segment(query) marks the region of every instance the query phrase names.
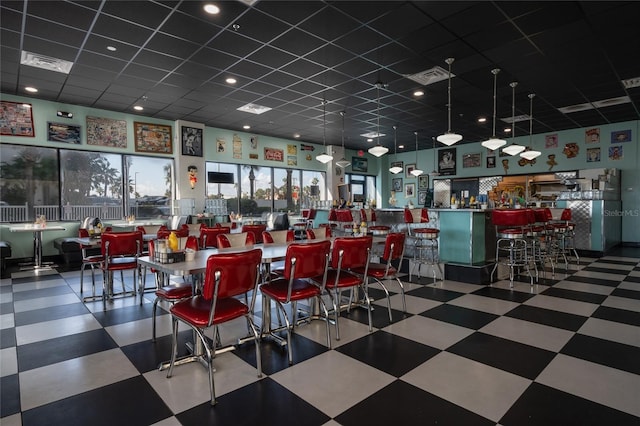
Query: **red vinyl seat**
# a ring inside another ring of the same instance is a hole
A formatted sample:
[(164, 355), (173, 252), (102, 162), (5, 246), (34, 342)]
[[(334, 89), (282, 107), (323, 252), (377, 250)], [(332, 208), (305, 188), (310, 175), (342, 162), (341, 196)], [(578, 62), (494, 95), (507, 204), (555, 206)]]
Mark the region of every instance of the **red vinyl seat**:
[(254, 224), (252, 225), (243, 225), (241, 231), (244, 232), (251, 233), (253, 236), (253, 240), (255, 244), (259, 244), (263, 242), (262, 236), (262, 232), (266, 230), (267, 226), (266, 224)]
[[(272, 333), (270, 321), (270, 300), (275, 301), (277, 307), (283, 314), (286, 324), (287, 342), (289, 363), (293, 365), (293, 355), (291, 343), (291, 336), (296, 319), (298, 301), (315, 298), (323, 310), (326, 319), (329, 315), (321, 296), (324, 290), (326, 279), (331, 243), (328, 239), (306, 243), (293, 243), (289, 245), (286, 252), (284, 273), (282, 277), (273, 279), (260, 285), (260, 290), (263, 296), (269, 298), (263, 307), (263, 331), (266, 327)], [(292, 305), (293, 318), (291, 322), (284, 307), (287, 303)], [(327, 319), (327, 346), (331, 347), (329, 324)]]
[[(205, 330), (214, 327), (213, 335), (218, 336), (218, 325), (244, 316), (252, 335), (246, 339), (254, 340), (255, 346), (258, 378), (262, 376), (261, 357), (259, 344), (260, 336), (252, 317), (253, 317), (262, 253), (260, 249), (234, 253), (224, 253), (212, 255), (208, 258), (207, 263), (203, 288), (201, 293), (175, 303), (170, 310), (172, 317), (172, 348), (171, 361), (167, 376), (171, 378), (176, 360), (178, 349), (178, 321), (182, 322), (193, 329), (205, 350), (209, 374), (210, 402), (212, 406), (216, 404), (213, 361), (216, 354), (230, 349), (233, 347), (217, 348), (205, 334)], [(251, 292), (250, 302), (245, 302)]]
[(281, 230), (279, 231), (263, 231), (262, 235), (264, 244), (273, 244), (275, 243), (280, 244), (284, 244), (288, 242), (291, 242), (295, 240), (295, 236), (293, 230)]
[(231, 232), (231, 228), (227, 227), (213, 227), (209, 228), (205, 227), (200, 229), (200, 246), (202, 249), (211, 248), (209, 247), (218, 248), (217, 236), (223, 234), (227, 234)]
[(252, 245), (256, 243), (254, 239), (254, 233), (250, 232), (241, 232), (243, 233), (232, 234), (228, 233), (217, 235), (217, 247), (221, 249), (224, 248), (239, 247), (243, 247), (248, 245)]
[[(504, 259), (503, 263), (509, 268), (509, 276), (510, 286), (513, 286), (513, 281), (516, 270), (522, 267), (526, 269), (531, 281), (531, 285), (533, 285), (533, 276), (529, 268), (529, 264), (531, 260), (529, 253), (530, 244), (527, 240), (528, 228), (530, 226), (531, 216), (529, 209), (498, 209), (492, 211), (492, 223), (495, 227), (496, 237), (496, 252), (495, 256), (496, 262), (491, 273), (491, 282), (493, 282), (493, 276), (498, 267), (502, 253)], [(535, 219), (535, 212), (533, 216)]]

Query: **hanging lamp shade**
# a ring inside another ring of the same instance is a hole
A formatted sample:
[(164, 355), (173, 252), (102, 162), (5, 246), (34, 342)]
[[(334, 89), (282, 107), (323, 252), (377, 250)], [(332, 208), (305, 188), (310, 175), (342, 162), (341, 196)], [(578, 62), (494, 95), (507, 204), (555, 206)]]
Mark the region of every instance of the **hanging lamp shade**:
[(451, 71), (451, 66), (455, 59), (453, 58), (448, 58), (444, 61), (449, 65), (448, 80), (448, 128), (447, 132), (437, 137), (437, 140), (445, 145), (450, 146), (462, 140), (462, 135), (458, 134), (452, 132), (451, 127), (451, 80), (452, 76)]
[(496, 122), (496, 109), (497, 87), (497, 75), (501, 70), (496, 68), (491, 71), (494, 76), (493, 106), (493, 133), (490, 139), (486, 140), (481, 143), (482, 146), (493, 151), (500, 148), (508, 143), (504, 140), (497, 138), (495, 134)]
[(413, 176), (417, 177), (423, 174), (423, 170), (422, 170), (417, 167), (418, 163), (418, 132), (414, 132), (415, 136), (415, 145), (416, 149), (415, 153), (416, 157), (416, 168), (414, 169), (410, 172)]
[(524, 146), (516, 144), (514, 141), (515, 135), (515, 88), (518, 83), (516, 82), (511, 82), (510, 86), (512, 89), (512, 122), (511, 133), (512, 143), (501, 150), (509, 155), (514, 156), (525, 150)]
[(376, 157), (380, 157), (385, 154), (390, 150), (380, 144), (380, 97), (379, 90), (383, 83), (379, 82), (377, 84), (376, 82), (377, 94), (377, 142), (376, 146), (369, 148), (368, 152)]
[(344, 157), (344, 149), (345, 151), (344, 142), (344, 130), (345, 126), (344, 123), (346, 112), (341, 110), (340, 114), (342, 117), (342, 147), (343, 155), (341, 159), (336, 162), (336, 165), (339, 167), (344, 168), (348, 167), (351, 163)]
[[(394, 159), (397, 159), (397, 126), (393, 125), (394, 133)], [(403, 168), (398, 166), (399, 165), (396, 165), (389, 168), (389, 172), (393, 174), (397, 174), (403, 171)]]
[(529, 147), (524, 151), (520, 153), (520, 157), (524, 158), (530, 161), (536, 158), (541, 155), (541, 152), (533, 149), (532, 134), (533, 109), (533, 99), (535, 96), (535, 94), (529, 94), (528, 96), (530, 100), (530, 112), (529, 116), (530, 124), (529, 143)]
[(333, 157), (327, 153), (326, 148), (326, 100), (323, 100), (322, 104), (323, 106), (323, 145), (324, 149), (322, 153), (316, 156), (316, 160), (324, 164), (325, 164), (333, 160)]

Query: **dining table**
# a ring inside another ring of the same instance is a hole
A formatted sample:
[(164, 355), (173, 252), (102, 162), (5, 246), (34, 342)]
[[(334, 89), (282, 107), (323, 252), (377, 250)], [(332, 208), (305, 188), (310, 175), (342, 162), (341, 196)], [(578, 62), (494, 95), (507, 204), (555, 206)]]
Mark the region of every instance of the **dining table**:
[(34, 245), (34, 253), (33, 258), (34, 268), (38, 269), (43, 267), (43, 263), (42, 258), (43, 254), (42, 237), (42, 232), (61, 231), (67, 230), (65, 227), (58, 225), (36, 224), (21, 224), (17, 225), (13, 225), (9, 226), (10, 232), (29, 232), (33, 233)]

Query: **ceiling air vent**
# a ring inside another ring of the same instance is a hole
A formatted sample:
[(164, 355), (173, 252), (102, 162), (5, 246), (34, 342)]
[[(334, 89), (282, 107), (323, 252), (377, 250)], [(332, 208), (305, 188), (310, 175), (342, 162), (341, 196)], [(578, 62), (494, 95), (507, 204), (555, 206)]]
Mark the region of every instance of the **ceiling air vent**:
[(238, 108), (237, 109), (237, 110), (253, 114), (259, 115), (272, 109), (268, 107), (250, 103), (245, 105)]
[(21, 64), (52, 71), (68, 74), (73, 66), (73, 63), (68, 61), (44, 55), (26, 51), (22, 51), (21, 56)]
[(527, 114), (521, 114), (523, 115), (518, 115), (514, 117), (509, 117), (501, 118), (502, 121), (506, 123), (518, 122), (529, 121), (531, 117)]
[(627, 96), (623, 96), (621, 97), (612, 98), (608, 99), (599, 101), (592, 102), (598, 108), (622, 104), (630, 102), (630, 98)]
[(638, 87), (640, 87), (640, 77), (635, 77), (637, 78), (632, 78), (623, 80), (621, 81), (624, 87), (627, 89)]
[(582, 104), (578, 104), (564, 107), (558, 108), (559, 111), (566, 114), (566, 113), (570, 113), (588, 110), (592, 109), (595, 107), (590, 103), (584, 103)]
[[(403, 76), (424, 86), (425, 86), (444, 80), (448, 80), (448, 71), (439, 66), (437, 66), (432, 68), (415, 74)], [(456, 76), (453, 73), (452, 78)]]

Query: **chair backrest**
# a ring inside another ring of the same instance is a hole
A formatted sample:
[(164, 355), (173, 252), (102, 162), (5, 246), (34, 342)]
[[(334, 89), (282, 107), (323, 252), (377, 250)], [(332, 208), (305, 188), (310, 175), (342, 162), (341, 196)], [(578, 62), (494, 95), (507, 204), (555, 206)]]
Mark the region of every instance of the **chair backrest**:
[(381, 258), (387, 262), (391, 262), (397, 260), (401, 261), (404, 253), (404, 248), (406, 235), (403, 233), (390, 233), (386, 235), (384, 251)]
[[(255, 289), (258, 283), (259, 273), (261, 262), (262, 252), (259, 248), (245, 252), (229, 253), (222, 253), (209, 256), (207, 260), (202, 296), (206, 300), (212, 300), (208, 326), (212, 325), (216, 307), (219, 300), (241, 295)], [(255, 304), (255, 291), (251, 301), (251, 305)]]
[(533, 209), (534, 213), (536, 221), (536, 222), (541, 223), (545, 223), (549, 221), (551, 217), (551, 215), (548, 209), (540, 208), (538, 209)]
[(235, 222), (220, 222), (215, 224), (215, 227), (227, 227), (231, 229), (236, 229), (237, 227), (237, 223)]
[(492, 222), (495, 226), (502, 227), (510, 227), (508, 226), (518, 227), (528, 225), (529, 221), (527, 209), (506, 209), (502, 210), (498, 209), (492, 211)]
[(141, 231), (131, 231), (133, 232), (113, 233), (107, 233), (102, 235), (101, 239), (102, 255), (111, 257), (114, 256), (139, 256), (143, 246), (143, 237)]
[(376, 213), (375, 209), (371, 209), (370, 212), (370, 221), (373, 222), (377, 222)]
[(338, 221), (336, 209), (334, 209), (332, 208), (329, 213), (328, 218), (328, 220), (333, 222)]
[(317, 214), (317, 210), (315, 209), (309, 209), (309, 212), (307, 217), (305, 218), (308, 220), (314, 220)]
[(336, 238), (333, 242), (331, 258), (331, 267), (335, 269), (348, 269), (366, 267), (369, 261), (372, 244), (372, 237), (366, 236), (364, 237), (349, 238), (349, 237)]
[(186, 240), (185, 247), (185, 249), (191, 249), (195, 251), (197, 251), (199, 247), (199, 243), (197, 237), (193, 235), (189, 235)]
[(284, 213), (281, 213), (276, 216), (273, 222), (273, 229), (276, 230), (286, 230), (288, 229), (290, 225), (289, 221), (288, 214)]
[(164, 239), (168, 238), (170, 234), (170, 230), (164, 225), (161, 225), (157, 232), (157, 238), (160, 239)]
[(255, 241), (252, 233), (245, 232), (233, 234), (229, 233), (220, 234), (216, 237), (217, 239), (217, 247), (221, 248), (242, 247), (255, 244)]
[(185, 238), (189, 236), (190, 232), (189, 226), (186, 224), (181, 224), (178, 228), (173, 231), (175, 232), (177, 237), (181, 238)]
[(204, 249), (208, 247), (218, 247), (217, 236), (221, 234), (226, 234), (231, 232), (230, 228), (226, 227), (213, 227), (211, 228), (201, 228), (200, 233), (200, 247)]
[(406, 208), (405, 208), (403, 213), (404, 221), (406, 224), (410, 224), (414, 222), (413, 220), (413, 216), (410, 209)]
[(331, 236), (331, 228), (328, 226), (320, 226), (322, 227), (309, 229), (306, 231), (307, 239), (313, 240), (318, 239), (318, 240), (330, 238)]
[(336, 212), (337, 216), (337, 220), (338, 222), (351, 223), (353, 222), (353, 216), (350, 209), (338, 209)]
[(242, 232), (245, 232), (253, 234), (254, 239), (255, 243), (261, 243), (263, 242), (262, 237), (262, 232), (266, 230), (267, 226), (266, 224), (257, 224), (255, 225), (243, 225), (242, 228)]
[(188, 227), (188, 235), (191, 236), (199, 236), (200, 234), (201, 225), (200, 223), (197, 223), (193, 224), (189, 224), (185, 225)]
[(571, 220), (572, 216), (572, 212), (570, 208), (565, 208), (562, 212), (561, 216), (561, 220), (566, 221), (567, 221)]
[(263, 231), (262, 235), (263, 237), (263, 242), (266, 244), (271, 244), (275, 243), (280, 244), (284, 244), (295, 240), (295, 236), (293, 230), (278, 230), (276, 231)]
[(361, 210), (360, 208), (360, 221), (363, 222), (369, 222), (368, 217), (366, 209), (362, 208)]
[(289, 280), (295, 279), (314, 278), (322, 276), (326, 278), (326, 273), (331, 246), (330, 240), (321, 240), (305, 243), (293, 243), (288, 246), (286, 254), (285, 263), (284, 277)]

